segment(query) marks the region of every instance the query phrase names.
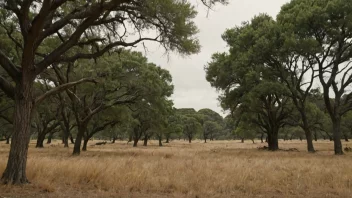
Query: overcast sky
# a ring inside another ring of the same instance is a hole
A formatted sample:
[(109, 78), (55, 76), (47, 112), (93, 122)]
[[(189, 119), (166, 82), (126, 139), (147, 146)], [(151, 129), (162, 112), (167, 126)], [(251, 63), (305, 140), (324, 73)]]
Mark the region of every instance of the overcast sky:
[(219, 5), (215, 7), (213, 11), (210, 11), (208, 17), (206, 7), (200, 4), (198, 0), (193, 0), (199, 4), (195, 6), (199, 13), (195, 21), (200, 31), (198, 35), (202, 48), (201, 53), (184, 58), (172, 53), (169, 57), (164, 55), (164, 50), (155, 43), (148, 43), (147, 47), (148, 51), (147, 56), (150, 61), (169, 70), (172, 75), (175, 88), (172, 98), (176, 108), (194, 108), (197, 110), (204, 108), (209, 108), (223, 115), (224, 115), (217, 99), (218, 94), (214, 88), (206, 81), (204, 67), (213, 53), (226, 51), (226, 44), (221, 38), (221, 34), (227, 29), (241, 24), (242, 21), (247, 21), (260, 13), (266, 13), (274, 17), (280, 11), (280, 7), (289, 0), (230, 0), (230, 4), (226, 6)]

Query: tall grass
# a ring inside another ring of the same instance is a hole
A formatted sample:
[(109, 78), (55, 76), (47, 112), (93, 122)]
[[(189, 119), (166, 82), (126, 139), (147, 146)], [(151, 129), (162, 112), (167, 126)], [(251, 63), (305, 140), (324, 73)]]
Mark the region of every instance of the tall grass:
[[(71, 157), (71, 149), (62, 148), (61, 144), (56, 143), (43, 149), (36, 149), (31, 145), (29, 155), (27, 173), (28, 177), (32, 184), (22, 188), (7, 186), (0, 186), (0, 192), (7, 196), (19, 193), (25, 197), (30, 197), (33, 191), (44, 197), (66, 196), (85, 197), (99, 196), (162, 197), (300, 197), (350, 197), (352, 189), (352, 155), (334, 156), (332, 143), (323, 141), (315, 144), (318, 151), (315, 155), (305, 152), (305, 143), (300, 141), (280, 142), (282, 148), (298, 148), (301, 152), (288, 152), (282, 151), (274, 152), (262, 151), (255, 148), (263, 144), (241, 143), (233, 141), (216, 141), (204, 144), (199, 141), (191, 144), (181, 141), (175, 141), (161, 148), (157, 147), (157, 142), (152, 142), (150, 146), (133, 148), (124, 142), (102, 146), (89, 146), (88, 151), (77, 157)], [(4, 170), (7, 158), (8, 146), (0, 143), (0, 173)]]

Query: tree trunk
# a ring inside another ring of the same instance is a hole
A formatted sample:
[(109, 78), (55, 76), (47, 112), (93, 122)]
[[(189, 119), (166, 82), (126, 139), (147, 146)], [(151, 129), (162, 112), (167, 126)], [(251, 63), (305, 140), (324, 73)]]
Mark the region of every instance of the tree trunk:
[(244, 138), (241, 138), (241, 143), (244, 143)]
[(87, 151), (87, 144), (89, 140), (89, 139), (90, 138), (86, 137), (85, 136), (83, 144), (82, 151)]
[(192, 141), (192, 137), (188, 137), (189, 143), (193, 142)]
[(112, 143), (115, 143), (116, 139), (116, 136), (114, 136), (112, 140)]
[(76, 139), (74, 144), (73, 155), (80, 155), (81, 145), (82, 139), (84, 134), (86, 130), (86, 127), (81, 125), (82, 126), (78, 126), (78, 131)]
[(340, 126), (341, 128), (340, 122), (340, 118), (335, 118), (337, 119), (333, 119), (333, 133), (334, 147), (335, 155), (342, 155), (343, 153), (341, 139), (341, 133)]
[(262, 134), (261, 137), (261, 143), (265, 142), (263, 140), (263, 138), (264, 134)]
[(71, 144), (75, 144), (75, 142), (73, 138), (72, 134), (70, 134), (70, 138)]
[(301, 136), (299, 136), (300, 141), (302, 141), (303, 140)]
[(134, 144), (133, 142), (133, 147), (137, 147), (137, 146), (139, 139), (138, 138), (134, 138), (133, 140)]
[(163, 146), (162, 143), (162, 137), (160, 135), (158, 139), (159, 139), (159, 145), (160, 147)]
[(265, 139), (265, 142), (268, 143), (268, 134)]
[(207, 143), (207, 138), (204, 134), (204, 143)]
[(255, 143), (254, 139), (253, 138), (252, 141), (254, 145)]
[(6, 137), (6, 144), (10, 144), (10, 137)]
[(23, 81), (17, 84), (15, 90), (15, 104), (14, 119), (12, 139), (8, 160), (6, 168), (2, 176), (1, 181), (7, 184), (21, 184), (28, 183), (28, 180), (26, 176), (26, 168), (28, 149), (31, 133), (30, 134), (31, 124), (31, 115), (33, 108), (32, 89), (32, 85), (31, 78), (26, 75), (22, 76)]
[(166, 140), (165, 144), (166, 143), (169, 143), (169, 137), (167, 135)]
[(41, 132), (43, 133), (38, 133), (37, 141), (36, 146), (36, 148), (43, 148), (43, 146), (44, 148), (43, 143), (45, 139), (45, 133)]
[(148, 140), (148, 135), (145, 135), (144, 139), (143, 146), (147, 146)]
[(268, 140), (269, 140), (268, 144), (269, 150), (274, 151), (278, 150), (279, 149), (278, 142), (278, 129), (274, 129), (271, 133), (271, 134), (269, 133), (268, 137), (269, 136)]
[(47, 139), (47, 144), (51, 144), (51, 140), (52, 140), (53, 133), (49, 133), (48, 140)]

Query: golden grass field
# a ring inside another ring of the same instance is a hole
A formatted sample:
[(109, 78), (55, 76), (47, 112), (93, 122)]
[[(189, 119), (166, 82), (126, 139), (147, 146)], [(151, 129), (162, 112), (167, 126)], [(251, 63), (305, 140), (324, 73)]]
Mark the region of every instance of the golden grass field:
[[(299, 141), (280, 141), (280, 148), (298, 148), (300, 152), (288, 152), (284, 151), (272, 152), (255, 149), (266, 144), (234, 141), (213, 141), (206, 144), (200, 141), (195, 141), (190, 144), (185, 141), (174, 141), (162, 147), (157, 147), (157, 142), (151, 141), (148, 147), (141, 146), (134, 148), (125, 142), (121, 142), (99, 146), (93, 146), (91, 141), (87, 152), (82, 153), (79, 157), (71, 157), (72, 148), (63, 148), (62, 144), (57, 141), (43, 149), (36, 149), (33, 141), (30, 145), (27, 172), (31, 184), (18, 187), (0, 185), (0, 197), (34, 197), (141, 197), (191, 197), (195, 198), (210, 197), (306, 197), (352, 197), (352, 153), (347, 153), (342, 156), (333, 156), (333, 142), (325, 141), (314, 142), (318, 153), (310, 154), (305, 151), (306, 143)], [(0, 142), (0, 172), (3, 173), (7, 160), (9, 146)], [(352, 144), (343, 142), (343, 146), (352, 146)]]

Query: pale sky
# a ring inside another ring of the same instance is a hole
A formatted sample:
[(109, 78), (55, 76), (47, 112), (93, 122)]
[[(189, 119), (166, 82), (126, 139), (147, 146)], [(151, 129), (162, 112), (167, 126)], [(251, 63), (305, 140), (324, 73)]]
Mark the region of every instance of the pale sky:
[(209, 11), (208, 17), (206, 7), (200, 4), (200, 0), (192, 0), (199, 3), (195, 5), (198, 12), (195, 22), (199, 29), (198, 37), (202, 47), (200, 53), (185, 58), (171, 53), (168, 58), (164, 53), (164, 50), (155, 43), (148, 43), (147, 47), (148, 51), (146, 55), (150, 61), (170, 71), (173, 78), (173, 83), (175, 87), (174, 93), (172, 97), (176, 108), (193, 108), (197, 110), (204, 108), (209, 108), (223, 115), (224, 115), (217, 99), (218, 94), (214, 88), (206, 81), (204, 67), (210, 59), (212, 54), (216, 52), (223, 52), (227, 50), (225, 42), (221, 38), (222, 33), (227, 29), (239, 25), (244, 21), (248, 21), (256, 15), (260, 13), (267, 13), (275, 18), (276, 14), (280, 11), (280, 7), (289, 0), (230, 0), (230, 4), (226, 6), (220, 5), (216, 6), (213, 11)]

